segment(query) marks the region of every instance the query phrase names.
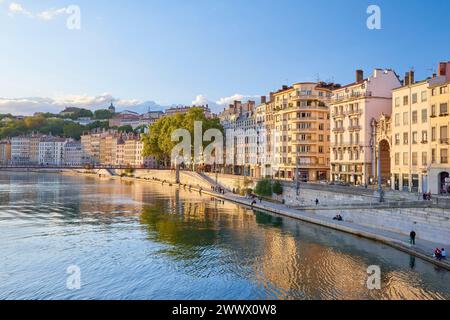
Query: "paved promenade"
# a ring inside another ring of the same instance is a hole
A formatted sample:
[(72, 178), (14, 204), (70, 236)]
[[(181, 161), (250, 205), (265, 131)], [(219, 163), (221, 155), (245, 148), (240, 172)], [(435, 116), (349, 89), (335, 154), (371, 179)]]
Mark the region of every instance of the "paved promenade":
[(382, 230), (343, 221), (336, 221), (311, 213), (288, 207), (288, 206), (265, 201), (251, 206), (252, 200), (229, 193), (222, 195), (214, 192), (204, 191), (203, 192), (220, 198), (224, 200), (232, 201), (255, 209), (290, 217), (296, 219), (349, 233), (358, 236), (378, 241), (391, 246), (400, 250), (406, 252), (444, 268), (450, 270), (450, 260), (445, 260), (439, 261), (432, 256), (434, 250), (436, 247), (449, 249), (445, 245), (424, 240), (416, 239), (416, 245), (412, 246), (409, 242), (409, 237), (402, 234)]

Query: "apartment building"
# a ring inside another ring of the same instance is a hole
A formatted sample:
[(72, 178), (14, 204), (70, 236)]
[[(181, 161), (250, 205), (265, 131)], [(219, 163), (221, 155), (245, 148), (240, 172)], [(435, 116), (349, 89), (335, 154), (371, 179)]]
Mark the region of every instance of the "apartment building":
[(373, 119), (379, 119), (383, 114), (390, 116), (392, 107), (392, 90), (401, 86), (399, 78), (393, 70), (375, 69), (370, 77), (364, 78), (363, 70), (356, 70), (356, 81), (333, 91), (333, 97), (331, 103), (331, 180), (344, 182), (359, 185), (368, 184), (375, 181), (376, 175), (376, 146), (372, 136), (373, 132), (372, 127)]
[(449, 162), (450, 142), (450, 131), (449, 133), (450, 123), (449, 109), (450, 103), (450, 62), (443, 62), (439, 64), (438, 75), (430, 81), (429, 91), (430, 105), (430, 123), (431, 137), (430, 142), (431, 162), (429, 168), (429, 188), (432, 193), (437, 194), (441, 193), (450, 194), (450, 166)]
[(226, 145), (225, 150), (226, 157), (225, 162), (225, 172), (228, 173), (249, 176), (256, 176), (255, 166), (257, 166), (257, 136), (255, 112), (255, 101), (250, 101), (243, 103), (240, 101), (233, 101), (235, 102), (222, 112), (219, 116), (220, 121), (224, 128), (225, 132)]
[(393, 189), (410, 192), (428, 192), (428, 169), (431, 159), (429, 134), (430, 136), (429, 91), (429, 79), (421, 81), (415, 82), (414, 72), (411, 71), (405, 75), (404, 85), (399, 88), (393, 90), (392, 119), (392, 139), (391, 154), (392, 158), (391, 175), (391, 184)]
[(19, 136), (17, 137), (13, 137), (11, 140), (11, 164), (16, 165), (27, 165), (31, 164), (30, 155), (30, 145), (31, 137), (27, 136)]
[(64, 165), (64, 155), (65, 145), (68, 140), (63, 138), (50, 136), (46, 136), (41, 138), (39, 142), (38, 153), (38, 164), (46, 166), (59, 166)]
[(68, 166), (82, 166), (84, 163), (84, 159), (82, 146), (80, 142), (74, 141), (69, 141), (65, 144), (64, 149), (64, 164)]
[(293, 84), (290, 88), (286, 86), (273, 94), (274, 120), (274, 150), (273, 155), (275, 176), (282, 179), (296, 179), (296, 171), (300, 180), (311, 181), (328, 180), (330, 167), (329, 149), (330, 145), (330, 119), (329, 104), (332, 94), (332, 90), (340, 86), (334, 84), (307, 82)]
[(274, 163), (273, 156), (273, 141), (274, 128), (273, 93), (270, 94), (270, 98), (268, 101), (266, 96), (261, 96), (261, 103), (257, 106), (255, 115), (256, 119), (257, 141), (257, 164), (255, 168), (255, 177), (270, 178), (274, 175), (273, 168)]
[(4, 141), (0, 141), (0, 165), (7, 165), (10, 163), (11, 157), (11, 142), (8, 140), (2, 140)]

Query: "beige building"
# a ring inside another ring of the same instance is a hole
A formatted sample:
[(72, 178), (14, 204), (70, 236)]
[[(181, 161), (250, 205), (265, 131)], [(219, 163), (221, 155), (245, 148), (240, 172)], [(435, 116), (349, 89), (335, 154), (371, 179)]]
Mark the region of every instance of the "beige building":
[(11, 142), (8, 140), (2, 140), (4, 141), (0, 141), (0, 165), (6, 165), (10, 163), (11, 157)]
[(344, 182), (359, 185), (375, 183), (376, 173), (377, 150), (373, 136), (373, 120), (379, 119), (383, 115), (391, 116), (392, 90), (401, 86), (401, 82), (395, 72), (390, 70), (375, 69), (371, 77), (365, 78), (362, 70), (357, 70), (355, 82), (333, 91), (333, 98), (331, 104), (331, 180)]
[(305, 83), (297, 83), (290, 87), (285, 86), (279, 91), (273, 94), (274, 120), (273, 148), (274, 172), (276, 177), (283, 179), (296, 179), (296, 171), (301, 180), (310, 181), (327, 180), (329, 176), (330, 164), (329, 154), (330, 142), (330, 121), (329, 104), (332, 94), (331, 89), (336, 89), (334, 84), (303, 82)]
[(412, 71), (406, 74), (403, 87), (393, 90), (392, 121), (392, 145), (391, 156), (392, 164), (391, 169), (392, 189), (397, 190), (422, 193), (429, 192), (435, 194), (444, 193), (449, 194), (450, 181), (449, 177), (450, 167), (448, 158), (449, 148), (449, 137), (450, 119), (449, 115), (450, 93), (450, 62), (439, 63), (439, 73), (430, 78), (416, 83)]
[(429, 134), (430, 123), (429, 104), (430, 100), (428, 86), (429, 88), (429, 80), (415, 82), (413, 70), (406, 74), (403, 86), (393, 90), (392, 111), (392, 133), (391, 158), (392, 162), (391, 171), (391, 184), (393, 189), (410, 192), (428, 192), (428, 168), (431, 160)]
[(450, 166), (449, 162), (450, 142), (450, 131), (449, 133), (450, 123), (449, 109), (450, 103), (450, 62), (439, 63), (439, 72), (436, 78), (430, 81), (429, 93), (430, 101), (430, 142), (431, 162), (429, 168), (429, 188), (432, 193), (437, 194), (442, 193), (447, 195), (450, 194)]

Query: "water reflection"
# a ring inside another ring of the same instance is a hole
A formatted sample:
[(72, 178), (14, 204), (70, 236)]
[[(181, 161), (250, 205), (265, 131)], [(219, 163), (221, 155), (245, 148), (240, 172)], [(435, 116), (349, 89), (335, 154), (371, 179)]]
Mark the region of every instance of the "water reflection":
[[(196, 193), (154, 184), (98, 180), (94, 178), (31, 174), (10, 174), (0, 173), (0, 240), (4, 245), (0, 250), (5, 259), (5, 265), (0, 272), (0, 298), (66, 299), (70, 298), (131, 299), (394, 299), (450, 299), (449, 273), (384, 245), (320, 227), (247, 209), (239, 206), (202, 196)], [(64, 288), (64, 268), (76, 260), (86, 276), (85, 285), (79, 292), (70, 292)], [(367, 290), (367, 268), (371, 265), (379, 265), (382, 270), (382, 291)]]

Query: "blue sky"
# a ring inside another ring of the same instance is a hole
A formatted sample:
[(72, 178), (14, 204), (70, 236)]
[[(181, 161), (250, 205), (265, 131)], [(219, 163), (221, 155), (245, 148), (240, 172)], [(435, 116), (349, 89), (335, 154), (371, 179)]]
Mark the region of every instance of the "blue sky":
[[(228, 102), (233, 95), (258, 96), (279, 88), (283, 84), (320, 79), (344, 84), (353, 81), (355, 68), (363, 68), (368, 73), (375, 67), (393, 68), (401, 75), (413, 66), (419, 79), (428, 76), (441, 60), (450, 60), (450, 0), (427, 1), (333, 0), (306, 1), (272, 0), (126, 0), (0, 0), (0, 112), (28, 113), (41, 108), (52, 109), (64, 104), (101, 105), (115, 98), (120, 105), (140, 106), (145, 101), (155, 101), (158, 105), (191, 104), (200, 94), (199, 101)], [(73, 4), (79, 6), (81, 13), (81, 30), (70, 30), (66, 28), (67, 13), (56, 14), (57, 10)], [(382, 30), (370, 30), (366, 27), (367, 7), (371, 4), (379, 5), (382, 13)], [(54, 12), (46, 19), (41, 19), (42, 12)]]

